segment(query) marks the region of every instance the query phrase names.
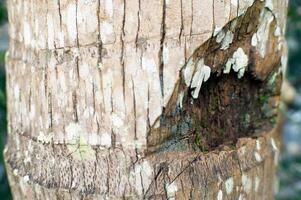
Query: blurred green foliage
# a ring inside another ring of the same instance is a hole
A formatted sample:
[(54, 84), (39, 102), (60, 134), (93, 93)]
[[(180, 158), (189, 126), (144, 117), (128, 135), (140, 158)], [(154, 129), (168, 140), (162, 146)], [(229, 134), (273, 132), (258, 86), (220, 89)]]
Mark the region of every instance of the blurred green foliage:
[[(3, 159), (3, 152), (2, 154), (5, 145), (7, 129), (6, 128), (7, 123), (6, 118), (6, 110), (5, 79), (5, 73), (4, 69), (5, 59), (5, 52), (1, 51), (0, 52), (0, 153), (0, 199), (6, 200), (11, 199), (11, 195), (6, 175)], [(2, 25), (7, 22), (7, 13), (5, 5), (3, 0), (1, 0), (0, 3), (0, 25)]]
[(5, 5), (2, 0), (1, 2), (0, 0), (1, 5), (0, 3), (0, 25), (1, 25), (6, 22), (7, 22), (7, 13)]
[(301, 1), (299, 0), (290, 0), (290, 8), (288, 12), (287, 36), (287, 40), (289, 48), (289, 58), (288, 77), (289, 79), (298, 90), (301, 90), (301, 72), (300, 68), (301, 64)]

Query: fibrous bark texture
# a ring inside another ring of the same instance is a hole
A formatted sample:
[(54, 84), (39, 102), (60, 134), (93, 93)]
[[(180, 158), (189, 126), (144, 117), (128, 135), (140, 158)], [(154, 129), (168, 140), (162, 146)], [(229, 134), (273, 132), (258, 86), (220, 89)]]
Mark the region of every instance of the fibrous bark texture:
[(92, 0), (8, 0), (10, 28), (10, 45), (7, 55), (7, 76), (9, 136), (5, 152), (6, 164), (14, 199), (231, 199), (272, 199), (274, 194), (275, 174), (280, 149), (279, 128), (275, 128), (282, 76), (286, 63), (286, 49), (284, 38), (287, 0)]

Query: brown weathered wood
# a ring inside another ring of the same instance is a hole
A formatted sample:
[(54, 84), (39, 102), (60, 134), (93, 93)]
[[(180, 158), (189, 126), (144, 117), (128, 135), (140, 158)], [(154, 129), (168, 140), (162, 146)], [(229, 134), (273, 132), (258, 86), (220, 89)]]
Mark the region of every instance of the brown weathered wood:
[(280, 124), (275, 128), (282, 76), (286, 63), (286, 48), (284, 38), (287, 1), (281, 0), (153, 0), (53, 0), (8, 0), (10, 45), (7, 55), (7, 76), (9, 136), (4, 154), (14, 199), (230, 199), (272, 199), (274, 194), (275, 176), (280, 146), (279, 134)]

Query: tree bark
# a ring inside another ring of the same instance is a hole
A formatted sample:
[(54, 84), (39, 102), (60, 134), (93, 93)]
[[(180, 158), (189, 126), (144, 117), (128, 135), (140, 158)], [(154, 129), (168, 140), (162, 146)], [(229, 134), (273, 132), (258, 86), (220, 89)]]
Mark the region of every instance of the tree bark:
[(285, 29), (287, 0), (160, 0), (26, 0), (8, 0), (10, 45), (7, 55), (8, 131), (8, 142), (4, 152), (9, 179), (14, 199), (230, 199), (273, 199), (276, 182), (275, 174), (280, 150), (280, 125), (277, 115), (282, 77), (286, 63)]

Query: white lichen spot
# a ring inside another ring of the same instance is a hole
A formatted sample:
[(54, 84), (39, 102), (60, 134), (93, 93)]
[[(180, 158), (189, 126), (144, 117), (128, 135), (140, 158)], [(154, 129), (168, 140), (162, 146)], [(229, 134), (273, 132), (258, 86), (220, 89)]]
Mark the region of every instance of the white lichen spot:
[(103, 65), (100, 61), (97, 65), (97, 68), (101, 70), (103, 69)]
[(165, 188), (167, 195), (168, 199), (174, 199), (176, 193), (178, 189), (178, 188), (175, 182), (170, 183), (172, 184), (167, 184), (166, 183)]
[(257, 38), (257, 34), (255, 33), (254, 33), (251, 40), (251, 45), (254, 47), (256, 47), (258, 42)]
[(261, 12), (260, 16), (260, 20), (259, 21), (261, 22), (256, 33), (253, 35), (252, 40), (255, 40), (255, 36), (257, 41), (256, 45), (258, 50), (261, 57), (264, 58), (266, 53), (266, 47), (269, 40), (270, 30), (270, 25), (274, 18), (273, 14), (269, 11), (265, 9)]
[(29, 179), (29, 176), (27, 175), (26, 174), (23, 178), (24, 183), (28, 183)]
[(3, 151), (4, 154), (6, 154), (8, 150), (8, 147), (6, 145)]
[(223, 27), (215, 27), (213, 34), (214, 38), (216, 36), (221, 32), (222, 28)]
[(192, 93), (192, 97), (196, 99), (196, 97), (197, 99), (203, 82), (205, 82), (209, 79), (211, 71), (211, 69), (210, 67), (205, 65), (204, 63), (204, 59), (200, 59), (197, 64), (197, 69), (193, 77), (191, 84), (191, 88), (195, 88), (194, 89)]
[(274, 33), (274, 36), (277, 37), (281, 36), (281, 28), (278, 26), (277, 26)]
[(249, 60), (247, 56), (242, 48), (238, 48), (234, 53), (232, 58), (229, 59), (226, 64), (225, 68), (223, 72), (226, 74), (230, 73), (231, 67), (232, 67), (234, 71), (238, 73), (238, 78), (242, 78), (246, 70), (246, 68), (248, 65)]
[(263, 161), (262, 160), (262, 159), (259, 153), (258, 152), (254, 152), (254, 156), (256, 161), (259, 162)]
[(274, 151), (278, 151), (277, 145), (276, 144), (274, 138), (271, 138), (270, 140), (273, 150)]
[(107, 147), (111, 147), (112, 142), (111, 139), (111, 135), (107, 133), (103, 133), (100, 138), (100, 145), (103, 146)]
[(177, 105), (181, 108), (183, 107), (183, 103), (184, 93), (182, 90), (179, 94), (177, 101)]
[(168, 47), (165, 46), (163, 49), (163, 62), (164, 64), (168, 64), (169, 60), (169, 51)]
[(223, 198), (223, 194), (222, 190), (219, 190), (218, 194), (217, 195), (217, 200), (222, 200)]
[(270, 140), (272, 148), (272, 149), (274, 156), (274, 162), (275, 166), (278, 165), (279, 157), (279, 151), (275, 142), (274, 138), (271, 138)]
[(229, 48), (230, 44), (232, 44), (234, 36), (234, 34), (229, 30), (228, 30), (225, 35), (221, 42), (221, 49), (224, 50), (228, 49)]
[(13, 175), (16, 176), (18, 176), (18, 169), (14, 169), (13, 171)]
[(221, 43), (225, 36), (226, 35), (224, 31), (222, 30), (217, 34), (216, 41), (217, 43)]
[(242, 48), (238, 48), (236, 52), (234, 52), (233, 57), (233, 58), (235, 61), (232, 66), (234, 71), (237, 72), (238, 72), (238, 78), (239, 78), (243, 77), (245, 70), (248, 65), (248, 61), (249, 61), (248, 57), (244, 52)]
[(228, 194), (228, 195), (232, 193), (234, 186), (234, 182), (232, 177), (228, 178), (225, 182), (226, 193)]
[(254, 191), (257, 192), (258, 192), (260, 182), (260, 178), (259, 177), (255, 177), (255, 184)]
[(281, 69), (284, 77), (285, 76), (286, 76), (287, 69), (288, 59), (287, 54), (283, 54), (285, 55), (282, 55), (281, 60)]
[(29, 176), (27, 175), (25, 175), (25, 176), (19, 179), (19, 184), (21, 191), (25, 194), (27, 192), (27, 188), (28, 184), (27, 184), (29, 180)]
[(273, 5), (273, 0), (266, 0), (265, 7), (271, 9), (269, 10), (273, 10), (274, 6)]
[(242, 185), (245, 192), (248, 193), (251, 191), (252, 185), (252, 181), (247, 175), (243, 174), (242, 177)]
[(261, 144), (259, 140), (256, 140), (256, 148), (258, 151), (261, 150)]
[(182, 73), (184, 80), (185, 83), (187, 87), (189, 87), (191, 83), (192, 78), (195, 67), (195, 64), (193, 60), (193, 57), (190, 57), (183, 70)]
[(53, 133), (44, 134), (43, 132), (40, 132), (38, 136), (37, 137), (37, 141), (38, 141), (44, 144), (45, 142), (45, 144), (49, 144), (50, 143), (52, 139)]

